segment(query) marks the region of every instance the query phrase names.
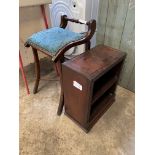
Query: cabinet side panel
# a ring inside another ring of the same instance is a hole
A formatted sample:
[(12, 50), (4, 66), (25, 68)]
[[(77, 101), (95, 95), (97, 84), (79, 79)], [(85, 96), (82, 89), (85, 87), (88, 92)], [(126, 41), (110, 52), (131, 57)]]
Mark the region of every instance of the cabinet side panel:
[(89, 103), (88, 103), (90, 95), (88, 90), (89, 86), (89, 82), (86, 78), (75, 71), (65, 66), (62, 66), (63, 84), (64, 94), (65, 112), (82, 125), (85, 126), (86, 122), (87, 122), (88, 106)]

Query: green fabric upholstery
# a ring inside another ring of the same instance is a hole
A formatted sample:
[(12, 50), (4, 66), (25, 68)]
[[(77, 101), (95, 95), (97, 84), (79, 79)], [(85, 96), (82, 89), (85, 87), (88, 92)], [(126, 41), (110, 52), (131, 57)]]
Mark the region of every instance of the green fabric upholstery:
[(26, 43), (26, 44), (33, 45), (54, 54), (55, 53), (65, 45), (73, 41), (79, 40), (80, 39), (84, 37), (84, 33), (77, 33), (70, 31), (69, 30), (58, 27), (54, 27), (54, 28), (47, 29), (36, 33), (29, 37)]

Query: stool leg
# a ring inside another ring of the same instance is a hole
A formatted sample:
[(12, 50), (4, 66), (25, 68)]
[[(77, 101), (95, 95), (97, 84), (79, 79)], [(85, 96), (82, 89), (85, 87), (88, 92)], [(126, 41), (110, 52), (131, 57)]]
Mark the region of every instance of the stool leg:
[(87, 50), (85, 51), (90, 50), (91, 42), (89, 40), (85, 45), (85, 50)]
[(60, 116), (62, 112), (64, 104), (64, 99), (62, 87), (61, 86), (61, 91), (59, 103), (58, 110), (57, 111), (57, 115), (59, 115)]
[(33, 91), (34, 95), (35, 94), (37, 93), (40, 79), (40, 66), (38, 54), (37, 49), (32, 48), (34, 57), (35, 65), (36, 79)]
[(61, 115), (63, 109), (64, 103), (64, 97), (62, 83), (62, 74), (61, 65), (61, 61), (59, 60), (56, 65), (59, 73), (60, 79), (61, 90), (59, 104), (57, 114), (57, 115)]
[(59, 74), (58, 69), (56, 64), (54, 62), (54, 68), (56, 72), (57, 76), (59, 76)]

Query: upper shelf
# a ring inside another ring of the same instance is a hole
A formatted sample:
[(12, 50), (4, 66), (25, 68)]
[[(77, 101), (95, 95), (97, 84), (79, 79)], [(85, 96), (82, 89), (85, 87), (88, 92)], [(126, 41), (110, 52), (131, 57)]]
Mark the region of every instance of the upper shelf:
[(33, 6), (45, 4), (49, 4), (52, 3), (52, 0), (19, 0), (19, 7), (24, 7)]

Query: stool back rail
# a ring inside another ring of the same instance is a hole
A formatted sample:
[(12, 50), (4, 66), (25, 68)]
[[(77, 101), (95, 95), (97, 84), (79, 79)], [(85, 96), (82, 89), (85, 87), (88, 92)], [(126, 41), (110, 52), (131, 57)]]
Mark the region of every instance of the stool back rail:
[(60, 27), (62, 28), (66, 28), (66, 27), (68, 23), (68, 21), (81, 24), (84, 24), (88, 26), (88, 31), (86, 33), (85, 37), (79, 40), (70, 42), (70, 43), (65, 46), (59, 50), (56, 54), (52, 59), (54, 62), (58, 62), (56, 61), (63, 56), (65, 52), (71, 48), (79, 45), (84, 44), (86, 45), (86, 49), (84, 50), (88, 51), (86, 50), (90, 50), (90, 40), (93, 36), (95, 32), (96, 28), (96, 22), (95, 20), (91, 20), (87, 22), (83, 21), (84, 20), (70, 19), (66, 17), (68, 16), (64, 15), (62, 17), (61, 15), (61, 20)]
[(39, 61), (38, 52), (39, 51), (52, 58), (52, 60), (54, 63), (57, 71), (60, 78), (61, 91), (60, 96), (59, 105), (57, 113), (59, 115), (61, 115), (63, 109), (64, 103), (64, 99), (62, 83), (62, 65), (61, 65), (64, 61), (65, 60), (64, 57), (65, 52), (66, 52), (71, 48), (80, 45), (85, 44), (85, 49), (86, 51), (90, 49), (90, 40), (93, 36), (95, 32), (96, 28), (96, 22), (95, 20), (91, 20), (87, 22), (82, 20), (75, 19), (71, 19), (69, 18), (65, 15), (63, 15), (62, 17), (61, 15), (61, 19), (60, 28), (61, 28), (65, 29), (68, 23), (68, 22), (72, 22), (82, 24), (84, 24), (88, 26), (88, 31), (83, 33), (84, 35), (85, 36), (77, 40), (73, 41), (70, 42), (66, 44), (55, 53), (54, 54), (46, 50), (41, 47), (37, 46), (34, 44), (25, 43), (25, 47), (32, 47), (34, 57), (36, 74), (36, 79), (33, 91), (34, 94), (37, 93), (40, 79), (40, 65)]

